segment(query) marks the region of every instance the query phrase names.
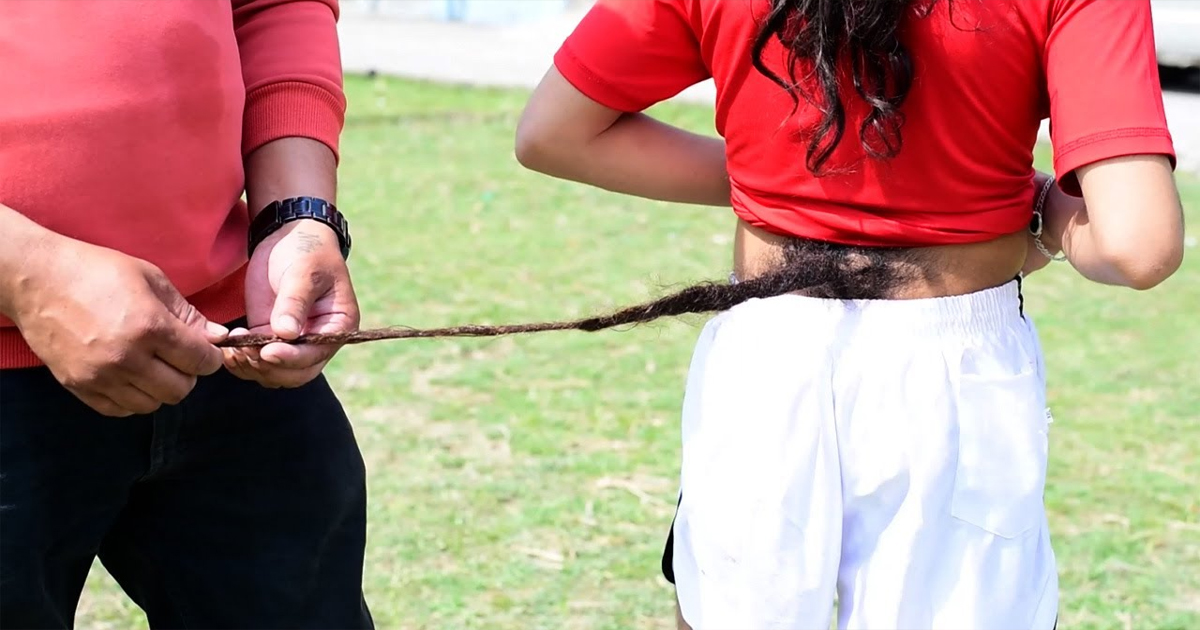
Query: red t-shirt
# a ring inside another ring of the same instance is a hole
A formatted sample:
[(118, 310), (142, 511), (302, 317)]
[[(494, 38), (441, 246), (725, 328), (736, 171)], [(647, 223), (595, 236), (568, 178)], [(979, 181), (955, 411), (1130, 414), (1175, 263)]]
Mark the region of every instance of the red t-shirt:
[[(859, 245), (926, 245), (985, 241), (1024, 228), (1032, 217), (1033, 152), (1041, 120), (1050, 117), (1055, 170), (1065, 191), (1080, 194), (1072, 171), (1095, 161), (1129, 154), (1164, 154), (1176, 159), (1166, 124), (1157, 69), (1149, 0), (1002, 0), (938, 2), (926, 18), (911, 12), (901, 31), (914, 63), (914, 83), (904, 107), (903, 150), (888, 161), (864, 160), (857, 132), (865, 108), (847, 85), (847, 131), (830, 165), (853, 168), (853, 172), (816, 178), (804, 168), (806, 143), (794, 134), (820, 115), (803, 101), (794, 116), (790, 96), (751, 66), (751, 46), (768, 0), (599, 0), (555, 55), (555, 66), (571, 84), (598, 103), (626, 112), (637, 112), (711, 77), (716, 86), (716, 129), (725, 138), (734, 212), (748, 223), (778, 233)], [(781, 76), (786, 76), (785, 49), (773, 40), (762, 60)]]

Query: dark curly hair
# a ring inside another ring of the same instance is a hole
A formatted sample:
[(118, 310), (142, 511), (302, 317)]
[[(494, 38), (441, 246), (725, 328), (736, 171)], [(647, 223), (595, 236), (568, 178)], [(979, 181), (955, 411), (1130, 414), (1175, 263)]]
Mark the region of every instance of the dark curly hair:
[[(770, 8), (753, 43), (752, 62), (757, 70), (785, 90), (792, 98), (795, 110), (802, 100), (821, 111), (820, 119), (801, 132), (807, 139), (806, 168), (815, 175), (828, 174), (827, 163), (847, 132), (843, 79), (848, 69), (856, 93), (870, 108), (857, 133), (867, 156), (884, 159), (898, 155), (902, 143), (901, 134), (904, 118), (901, 108), (913, 84), (913, 63), (901, 37), (901, 29), (906, 15), (912, 12), (927, 17), (937, 0), (771, 0)], [(770, 42), (778, 40), (786, 51), (786, 78), (769, 68), (762, 58)]]

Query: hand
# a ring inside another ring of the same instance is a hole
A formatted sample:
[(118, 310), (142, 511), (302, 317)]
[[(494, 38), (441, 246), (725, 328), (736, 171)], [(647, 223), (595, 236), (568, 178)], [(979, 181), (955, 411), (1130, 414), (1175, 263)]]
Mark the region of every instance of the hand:
[(207, 321), (175, 288), (160, 269), (151, 264), (112, 250), (60, 237), (35, 262), (28, 265), (27, 288), (13, 293), (12, 316), (27, 343), (63, 386), (96, 411), (107, 416), (122, 417), (153, 412), (163, 404), (177, 404), (193, 389), (198, 376), (211, 374), (221, 367), (221, 351), (213, 345), (229, 333), (224, 327)]
[[(231, 334), (235, 335), (247, 332), (273, 334), (283, 339), (294, 339), (303, 333), (351, 332), (357, 330), (360, 320), (359, 309), (347, 267), (340, 251), (336, 234), (322, 223), (307, 219), (290, 222), (259, 244), (251, 256), (246, 279), (246, 302), (249, 330), (235, 329)], [(273, 343), (261, 348), (223, 348), (225, 367), (240, 378), (255, 381), (267, 387), (298, 387), (316, 378), (340, 347), (336, 346), (309, 346)]]
[[(1025, 261), (1021, 271), (1025, 277), (1048, 266), (1051, 260), (1044, 255), (1036, 246), (1034, 237), (1032, 233), (1027, 231), (1027, 252)], [(1043, 232), (1042, 239), (1043, 243), (1052, 254), (1057, 254), (1057, 248), (1052, 248), (1047, 241), (1046, 236)]]
[[(1063, 246), (1061, 239), (1069, 224), (1083, 208), (1082, 200), (1065, 194), (1056, 185), (1052, 185), (1042, 210), (1043, 229), (1040, 238), (1042, 245), (1052, 254), (1056, 256), (1062, 252)], [(1026, 276), (1049, 265), (1051, 261), (1036, 245), (1032, 233), (1027, 230), (1027, 256), (1021, 272)], [(1036, 191), (1040, 192), (1049, 177), (1039, 173), (1035, 180)], [(1037, 193), (1033, 202), (1037, 203)]]

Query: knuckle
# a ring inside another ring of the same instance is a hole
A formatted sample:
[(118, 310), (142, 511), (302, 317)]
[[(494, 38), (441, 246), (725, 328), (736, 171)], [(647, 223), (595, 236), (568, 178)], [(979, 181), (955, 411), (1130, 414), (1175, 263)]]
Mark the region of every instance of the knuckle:
[(132, 344), (139, 345), (159, 338), (167, 329), (166, 324), (162, 317), (151, 315), (144, 315), (136, 318), (132, 321), (127, 335), (129, 340)]
[(184, 401), (195, 387), (197, 378), (193, 377), (187, 379), (184, 383), (169, 390), (166, 395), (166, 400), (162, 401), (167, 404), (176, 405)]
[(194, 374), (206, 376), (213, 374), (220, 369), (223, 363), (223, 357), (219, 351), (213, 352), (206, 352), (196, 358), (196, 362)]
[(133, 345), (121, 344), (112, 350), (109, 355), (106, 367), (98, 371), (97, 376), (102, 377), (107, 376), (108, 372), (118, 369), (132, 369), (137, 362), (140, 353), (136, 352)]
[(100, 404), (93, 406), (93, 409), (105, 416), (117, 418), (125, 418), (134, 415), (134, 412), (125, 409), (113, 404)]
[(197, 348), (179, 361), (183, 364), (177, 367), (187, 375), (191, 377), (209, 375), (217, 371), (223, 363), (223, 356), (220, 350), (215, 348)]
[(194, 305), (189, 302), (184, 302), (181, 307), (182, 311), (176, 315), (183, 323), (189, 326), (204, 318), (200, 312)]
[(269, 377), (269, 381), (274, 388), (288, 388), (293, 387), (294, 378), (284, 375), (276, 374)]
[(309, 369), (310, 370), (292, 371), (284, 374), (280, 374), (276, 379), (279, 387), (288, 388), (295, 388), (303, 386), (315, 378), (319, 374), (319, 370)]
[(118, 405), (106, 398), (93, 396), (80, 392), (72, 392), (88, 406), (98, 413), (108, 417), (128, 417), (133, 415), (133, 412)]
[(111, 363), (104, 365), (88, 365), (81, 369), (68, 372), (60, 379), (60, 383), (69, 390), (90, 390), (97, 389), (100, 384), (110, 379), (111, 371), (115, 364)]
[(152, 413), (160, 409), (163, 404), (161, 401), (155, 401), (151, 402), (141, 402), (132, 406), (132, 410), (138, 414), (143, 415)]
[(59, 379), (61, 385), (67, 389), (73, 391), (78, 391), (90, 389), (95, 380), (94, 376), (89, 374), (83, 374), (69, 373)]
[(281, 387), (277, 377), (258, 371), (252, 371), (249, 375), (250, 379), (267, 388), (276, 389)]
[(308, 307), (309, 301), (305, 295), (297, 294), (288, 294), (281, 297), (284, 302), (294, 307), (302, 310)]

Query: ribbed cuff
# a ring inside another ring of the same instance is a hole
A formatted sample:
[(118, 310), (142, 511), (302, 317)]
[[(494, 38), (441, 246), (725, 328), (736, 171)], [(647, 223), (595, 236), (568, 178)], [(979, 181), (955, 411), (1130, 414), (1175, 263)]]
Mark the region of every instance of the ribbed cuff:
[(290, 81), (270, 84), (253, 90), (247, 94), (244, 119), (243, 142), (243, 155), (247, 155), (268, 142), (286, 137), (304, 137), (319, 141), (327, 145), (339, 159), (339, 138), (344, 125), (346, 105), (344, 96), (332, 93), (311, 83)]
[(5, 327), (0, 329), (0, 369), (9, 369), (35, 367), (43, 364), (25, 342), (17, 327)]

